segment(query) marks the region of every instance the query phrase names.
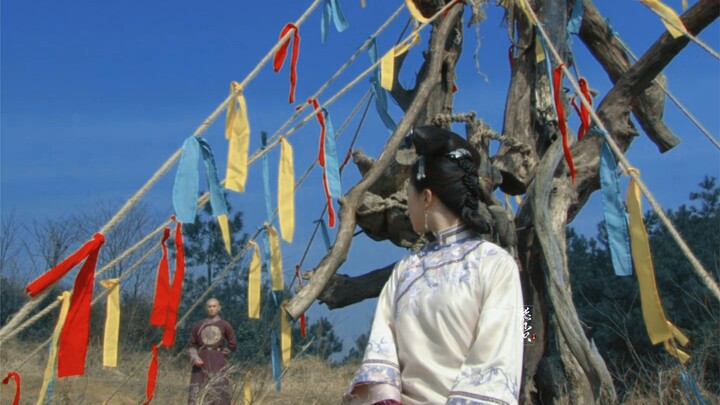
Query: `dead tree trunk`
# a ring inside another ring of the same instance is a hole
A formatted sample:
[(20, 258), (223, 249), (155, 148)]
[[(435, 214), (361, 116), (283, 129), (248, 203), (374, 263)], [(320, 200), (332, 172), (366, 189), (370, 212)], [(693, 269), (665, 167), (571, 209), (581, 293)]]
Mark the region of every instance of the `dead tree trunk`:
[[(507, 100), (503, 144), (492, 162), (503, 174), (501, 188), (510, 194), (527, 193), (514, 224), (512, 245), (517, 244), (517, 258), (521, 265), (526, 304), (532, 305), (534, 330), (538, 336), (537, 343), (526, 347), (523, 387), (521, 391), (521, 403), (612, 403), (617, 401), (613, 383), (604, 361), (583, 331), (572, 298), (566, 251), (566, 226), (582, 208), (592, 192), (599, 188), (598, 169), (602, 136), (589, 134), (571, 147), (578, 175), (573, 185), (563, 158), (556, 117), (550, 101), (550, 82), (544, 66), (537, 66), (534, 46), (536, 32), (519, 10), (511, 6), (507, 11), (517, 36), (512, 78)], [(598, 116), (621, 150), (625, 151), (638, 134), (630, 119), (631, 112), (662, 152), (679, 143), (662, 121), (663, 102), (653, 82), (665, 67), (689, 42), (687, 37), (672, 38), (666, 32), (633, 66), (590, 0), (584, 0), (585, 13), (580, 36), (615, 84), (597, 108)], [(407, 114), (377, 163), (363, 156), (357, 159), (365, 180), (373, 176), (373, 183), (382, 177), (376, 172), (387, 167), (387, 154), (395, 154), (395, 137), (411, 125), (405, 121), (423, 122), (437, 114), (451, 111), (452, 95), (439, 84), (454, 76), (449, 72), (441, 74), (440, 64), (447, 49), (447, 36), (452, 26), (450, 20), (459, 14), (456, 6), (433, 32), (427, 66), (427, 76), (417, 90), (393, 89), (393, 95)], [(392, 265), (358, 277), (350, 278), (333, 274), (344, 260), (348, 242), (336, 253), (336, 246), (323, 260), (311, 278), (312, 290), (306, 286), (288, 306), (288, 312), (296, 318), (323, 289), (320, 299), (332, 308), (342, 307), (377, 295), (390, 274)], [(571, 1), (567, 0), (536, 1), (536, 11), (552, 42), (562, 53), (567, 52), (565, 27)], [(715, 0), (700, 0), (681, 17), (686, 27), (694, 35), (715, 21), (720, 13), (720, 3)], [(397, 203), (394, 209), (402, 209), (403, 197), (399, 177), (386, 172), (383, 185), (365, 187), (385, 188), (381, 194), (393, 195)], [(353, 187), (344, 200), (338, 242), (348, 238), (342, 227), (345, 220), (354, 226), (353, 210), (358, 191)], [(417, 101), (432, 91), (440, 91), (424, 114), (417, 112)], [(479, 124), (473, 119), (467, 118), (469, 140), (477, 135)], [(489, 207), (494, 204), (492, 194), (484, 191)], [(492, 212), (496, 227), (501, 225), (500, 216)], [(422, 10), (432, 1), (416, 1)], [(489, 128), (484, 135), (498, 138)], [(382, 240), (383, 236), (369, 231), (370, 235)], [(489, 174), (490, 189), (496, 185)], [(475, 141), (480, 150), (486, 143)]]

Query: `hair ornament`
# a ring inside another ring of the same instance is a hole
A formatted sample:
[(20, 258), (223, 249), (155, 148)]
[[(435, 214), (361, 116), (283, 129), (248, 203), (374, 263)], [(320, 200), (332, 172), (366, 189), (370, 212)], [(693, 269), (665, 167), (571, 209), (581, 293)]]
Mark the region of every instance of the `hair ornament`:
[(418, 160), (418, 171), (416, 175), (416, 180), (419, 181), (425, 179), (425, 156), (420, 156)]
[(447, 153), (446, 156), (451, 159), (453, 160), (457, 160), (463, 157), (471, 157), (471, 152), (464, 148), (459, 148)]

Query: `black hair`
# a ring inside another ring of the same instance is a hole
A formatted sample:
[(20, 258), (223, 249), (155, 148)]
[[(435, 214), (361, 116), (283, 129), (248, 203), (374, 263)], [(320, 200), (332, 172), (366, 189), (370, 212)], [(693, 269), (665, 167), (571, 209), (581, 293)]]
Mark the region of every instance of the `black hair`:
[(480, 162), (480, 155), (467, 140), (455, 133), (444, 129), (432, 126), (424, 126), (413, 129), (411, 139), (419, 156), (418, 161), (411, 166), (410, 182), (417, 190), (430, 189), (442, 202), (449, 209), (460, 218), (462, 222), (479, 233), (490, 233), (491, 229), (489, 224), (480, 216), (478, 210), (481, 203), (478, 173)]

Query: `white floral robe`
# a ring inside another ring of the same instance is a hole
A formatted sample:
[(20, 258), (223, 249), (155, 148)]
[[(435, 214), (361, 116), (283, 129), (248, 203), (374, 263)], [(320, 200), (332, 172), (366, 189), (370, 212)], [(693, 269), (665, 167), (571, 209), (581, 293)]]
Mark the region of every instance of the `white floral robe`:
[(461, 225), (441, 232), (437, 241), (399, 261), (380, 295), (371, 332), (363, 361), (345, 398), (348, 404), (371, 404), (381, 400), (394, 399), (405, 405), (434, 404), (517, 404), (523, 355), (522, 315), (523, 302), (517, 265), (511, 255), (496, 245), (478, 238)]

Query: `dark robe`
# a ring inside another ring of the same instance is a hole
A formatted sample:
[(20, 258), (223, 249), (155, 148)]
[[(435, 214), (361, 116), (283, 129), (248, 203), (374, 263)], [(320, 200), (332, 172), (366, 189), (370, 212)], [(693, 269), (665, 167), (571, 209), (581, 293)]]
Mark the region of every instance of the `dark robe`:
[(214, 319), (207, 319), (193, 324), (188, 345), (191, 363), (196, 355), (205, 363), (196, 367), (193, 362), (189, 391), (188, 405), (231, 405), (231, 399), (229, 388), (229, 379), (224, 375), (226, 363), (225, 358), (230, 352), (234, 351), (237, 345), (232, 327), (217, 315)]

